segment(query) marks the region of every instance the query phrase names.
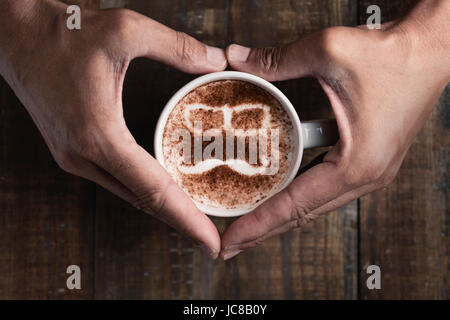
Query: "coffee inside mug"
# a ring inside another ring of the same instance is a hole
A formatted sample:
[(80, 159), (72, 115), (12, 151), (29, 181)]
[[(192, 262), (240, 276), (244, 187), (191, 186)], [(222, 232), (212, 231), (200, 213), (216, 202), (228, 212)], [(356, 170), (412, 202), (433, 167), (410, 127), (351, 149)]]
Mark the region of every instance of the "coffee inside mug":
[(248, 213), (288, 185), (296, 175), (302, 158), (304, 137), (313, 144), (324, 144), (319, 136), (320, 121), (304, 127), (311, 130), (304, 131), (297, 114), (289, 100), (274, 86), (261, 78), (245, 73), (228, 71), (210, 74), (193, 80), (177, 92), (167, 104), (162, 113), (157, 125), (155, 137), (155, 149), (156, 157), (177, 183), (191, 198), (200, 210), (210, 215), (230, 217)]

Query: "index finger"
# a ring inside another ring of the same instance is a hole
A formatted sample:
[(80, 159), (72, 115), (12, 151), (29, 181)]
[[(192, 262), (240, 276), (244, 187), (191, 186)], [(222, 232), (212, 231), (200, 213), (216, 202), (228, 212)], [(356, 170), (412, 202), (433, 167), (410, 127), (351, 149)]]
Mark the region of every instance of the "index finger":
[(220, 236), (214, 224), (205, 214), (201, 212), (186, 194), (171, 178), (162, 166), (138, 144), (127, 130), (126, 134), (119, 134), (98, 145), (96, 164), (101, 167), (127, 188), (135, 197), (133, 205), (139, 209), (152, 215), (166, 223), (193, 240), (200, 245), (213, 257), (217, 257), (220, 247)]
[(222, 257), (226, 258), (231, 257), (230, 254), (258, 244), (265, 239), (288, 230), (294, 227), (298, 227), (305, 224), (318, 216), (313, 210), (318, 208), (341, 195), (345, 192), (345, 186), (341, 181), (341, 173), (336, 169), (337, 165), (332, 162), (324, 162), (307, 171), (295, 180), (285, 189), (264, 203), (251, 213), (240, 218), (231, 224), (222, 236)]
[(253, 212), (235, 221), (225, 232), (222, 236), (222, 245), (221, 256), (225, 259), (230, 258), (241, 250), (258, 244), (265, 239), (272, 236), (302, 225), (315, 218), (321, 213), (314, 210), (323, 206), (336, 199), (340, 198), (350, 191), (351, 187), (347, 186), (345, 182), (346, 162), (349, 158), (350, 152), (349, 146), (351, 139), (350, 125), (346, 116), (342, 102), (332, 89), (324, 81), (319, 80), (332, 105), (339, 128), (340, 140), (325, 157), (323, 162), (311, 168), (294, 180), (289, 186), (260, 206)]

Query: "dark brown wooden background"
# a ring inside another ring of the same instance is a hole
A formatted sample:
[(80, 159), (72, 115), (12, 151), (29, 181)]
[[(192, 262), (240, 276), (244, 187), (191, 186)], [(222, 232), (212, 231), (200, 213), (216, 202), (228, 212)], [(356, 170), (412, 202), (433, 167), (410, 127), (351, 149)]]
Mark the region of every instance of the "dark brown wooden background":
[[(385, 190), (371, 194), (299, 230), (293, 231), (265, 242), (263, 246), (250, 250), (227, 262), (210, 260), (188, 241), (163, 224), (140, 212), (93, 184), (59, 170), (32, 121), (5, 82), (0, 80), (0, 299), (69, 299), (73, 298), (92, 299), (213, 299), (217, 298), (256, 299), (364, 299), (419, 298), (450, 299), (449, 260), (450, 255), (449, 170), (450, 88), (446, 92), (413, 145), (394, 184)], [(250, 46), (274, 45), (288, 42), (313, 31), (336, 25), (353, 26), (366, 21), (366, 8), (370, 3), (381, 6), (383, 22), (399, 17), (415, 1), (369, 0), (169, 0), (82, 0), (65, 2), (80, 4), (84, 7), (127, 7), (149, 16), (169, 26), (187, 33), (209, 44), (222, 47), (234, 42)], [(138, 141), (151, 153), (155, 122), (164, 104), (175, 91), (193, 77), (151, 61), (141, 59), (132, 63), (127, 74), (123, 96), (127, 123)], [(332, 113), (326, 98), (315, 81), (304, 79), (275, 84), (295, 103), (302, 119), (329, 117)], [(82, 272), (82, 289), (70, 291), (66, 288), (66, 267), (72, 264), (80, 265)], [(365, 284), (367, 277), (366, 266), (377, 263), (382, 269), (382, 290), (368, 290)], [(216, 225), (222, 230), (230, 221), (215, 218)], [(306, 152), (305, 163), (320, 151)]]

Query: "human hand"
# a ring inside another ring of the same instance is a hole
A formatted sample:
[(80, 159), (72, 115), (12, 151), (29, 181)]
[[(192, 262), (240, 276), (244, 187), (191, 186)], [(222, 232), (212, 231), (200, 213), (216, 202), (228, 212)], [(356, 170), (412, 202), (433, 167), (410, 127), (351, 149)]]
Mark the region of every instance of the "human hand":
[[(369, 31), (365, 26), (357, 28), (336, 27), (308, 36), (288, 45), (277, 48), (251, 49), (235, 45), (227, 47), (227, 59), (233, 69), (255, 74), (271, 81), (285, 80), (308, 76), (317, 78), (330, 100), (340, 130), (340, 140), (326, 155), (323, 161), (301, 175), (284, 190), (260, 206), (253, 212), (233, 222), (222, 236), (222, 258), (228, 259), (246, 249), (257, 245), (268, 238), (298, 227), (363, 195), (389, 185), (394, 178), (415, 136), (417, 135), (449, 80), (450, 70), (448, 33), (441, 30), (443, 24), (433, 17), (433, 22), (420, 20), (425, 16), (420, 11), (431, 12), (420, 7), (415, 9), (406, 20), (386, 25), (383, 31)], [(445, 11), (449, 14), (448, 3)]]
[(215, 258), (220, 250), (220, 237), (214, 225), (173, 181), (157, 161), (138, 145), (124, 123), (122, 105), (122, 84), (129, 62), (136, 57), (146, 57), (172, 66), (180, 70), (191, 73), (204, 73), (224, 70), (227, 64), (223, 50), (207, 46), (184, 34), (170, 29), (146, 17), (134, 12), (120, 9), (96, 11), (92, 10), (82, 10), (82, 30), (71, 31), (66, 28), (66, 5), (55, 1), (2, 0), (3, 17), (0, 33), (0, 71), (24, 105), (42, 134), (53, 156), (61, 168), (68, 172), (95, 182), (144, 211), (160, 219), (194, 240)]

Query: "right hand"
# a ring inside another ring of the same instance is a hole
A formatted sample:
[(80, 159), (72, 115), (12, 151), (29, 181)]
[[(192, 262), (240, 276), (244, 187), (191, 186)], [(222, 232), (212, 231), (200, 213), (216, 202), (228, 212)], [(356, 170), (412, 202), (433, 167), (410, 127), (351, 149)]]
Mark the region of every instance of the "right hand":
[[(438, 41), (439, 30), (434, 30), (426, 23), (407, 25), (390, 24), (384, 31), (370, 31), (365, 27), (358, 28), (336, 27), (307, 36), (285, 46), (274, 48), (247, 48), (232, 44), (227, 50), (228, 60), (233, 69), (251, 73), (272, 81), (292, 79), (310, 76), (317, 78), (328, 96), (336, 117), (340, 133), (340, 140), (325, 156), (323, 162), (311, 168), (297, 178), (285, 189), (264, 203), (251, 213), (233, 222), (222, 236), (222, 255), (224, 259), (230, 259), (241, 251), (259, 244), (265, 239), (301, 226), (365, 194), (387, 186), (394, 178), (412, 142), (422, 127), (448, 82), (450, 74), (448, 48), (444, 47), (446, 41)], [(427, 30), (421, 29), (427, 24)]]
[(56, 161), (63, 170), (95, 182), (142, 210), (172, 226), (196, 242), (215, 259), (220, 249), (220, 236), (214, 225), (206, 215), (199, 211), (189, 197), (183, 192), (154, 158), (138, 145), (126, 126), (122, 108), (122, 90), (123, 80), (130, 61), (136, 57), (144, 57), (164, 63), (189, 73), (205, 73), (224, 70), (227, 64), (223, 50), (205, 45), (185, 34), (177, 32), (135, 12), (121, 9), (96, 11), (82, 10), (82, 29), (70, 31), (66, 26), (66, 5), (53, 1), (28, 1), (18, 0), (14, 5), (25, 4), (18, 20), (2, 21), (2, 28), (15, 29), (8, 39), (0, 39), (1, 52), (0, 71), (24, 105), (39, 129)]

